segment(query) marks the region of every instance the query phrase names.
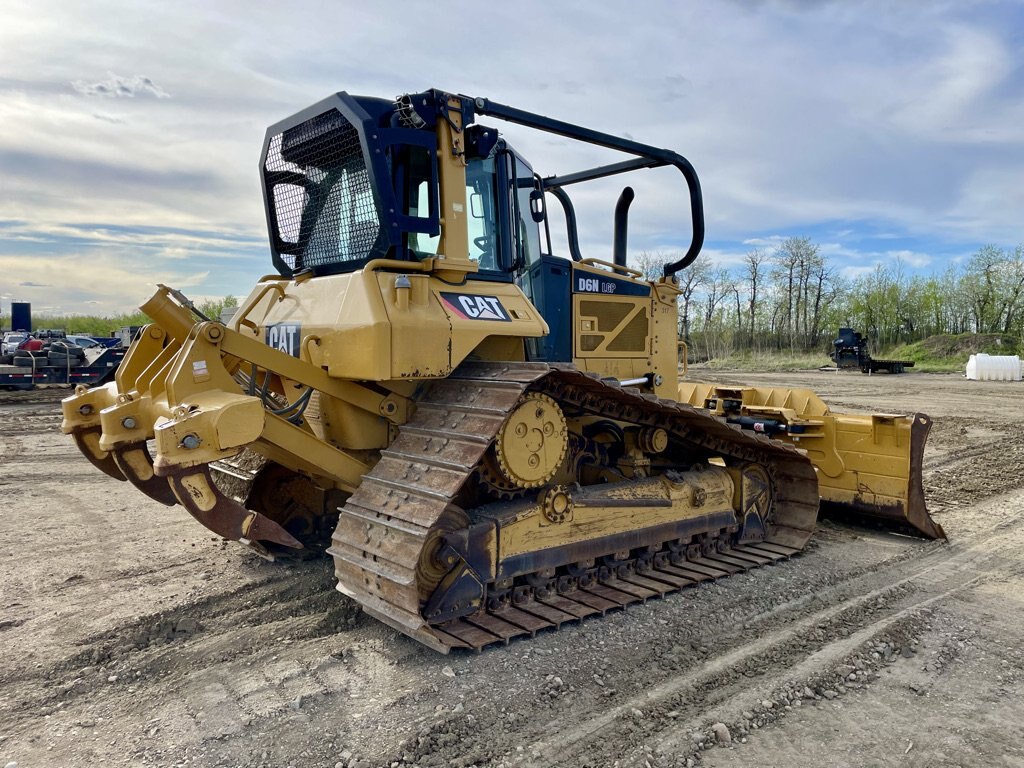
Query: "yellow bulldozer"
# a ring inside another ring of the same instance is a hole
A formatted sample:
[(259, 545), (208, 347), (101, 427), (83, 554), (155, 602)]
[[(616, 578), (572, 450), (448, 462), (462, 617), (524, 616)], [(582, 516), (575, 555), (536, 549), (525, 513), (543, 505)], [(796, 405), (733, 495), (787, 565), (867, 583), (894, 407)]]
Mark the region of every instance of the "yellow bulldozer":
[[(97, 468), (167, 505), (179, 504), (210, 530), (270, 558), (324, 550), (333, 558), (339, 589), (377, 618), (438, 651), (476, 649), (792, 556), (809, 541), (821, 504), (900, 524), (932, 538), (944, 535), (925, 510), (920, 465), (930, 421), (925, 415), (838, 415), (808, 390), (716, 386), (680, 380), (676, 275), (698, 257), (705, 233), (698, 175), (681, 155), (482, 99), (432, 90), (390, 100), (337, 93), (268, 129), (260, 162), (274, 274), (261, 279), (227, 325), (205, 317), (179, 292), (163, 285), (141, 309), (154, 321), (140, 332), (111, 384), (77, 391), (63, 401), (63, 429)], [(615, 206), (614, 243), (606, 259), (582, 256), (569, 187), (660, 166), (678, 169), (688, 193), (691, 242), (684, 256), (651, 280), (626, 264), (626, 230), (633, 189), (625, 187)], [(620, 162), (561, 175), (541, 176), (484, 119), (489, 118), (616, 151)], [(555, 256), (547, 203), (563, 209), (566, 243)]]

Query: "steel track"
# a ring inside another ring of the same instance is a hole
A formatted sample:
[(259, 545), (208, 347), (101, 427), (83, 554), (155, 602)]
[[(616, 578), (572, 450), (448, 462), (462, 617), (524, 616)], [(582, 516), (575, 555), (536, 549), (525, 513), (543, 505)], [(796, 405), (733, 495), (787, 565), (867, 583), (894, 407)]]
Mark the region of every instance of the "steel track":
[[(530, 363), (466, 363), (446, 379), (433, 383), (419, 400), (415, 414), (341, 510), (329, 553), (334, 557), (339, 590), (357, 600), (368, 613), (440, 651), (461, 648), (476, 649), (595, 615), (786, 558), (801, 551), (814, 528), (818, 504), (816, 476), (810, 462), (793, 447), (729, 424), (703, 410), (620, 386), (618, 382), (578, 371), (575, 367)], [(423, 574), (418, 572), (422, 554), (445, 532), (453, 500), (472, 476), (504, 420), (527, 390), (547, 393), (564, 408), (571, 407), (591, 415), (668, 430), (674, 444), (684, 446), (700, 457), (716, 456), (728, 462), (756, 462), (768, 471), (775, 493), (765, 541), (736, 547), (721, 539), (713, 552), (657, 553), (652, 558), (625, 562), (614, 568), (604, 568), (594, 581), (564, 593), (541, 589), (516, 602), (492, 606), (468, 617), (432, 626), (421, 617)]]

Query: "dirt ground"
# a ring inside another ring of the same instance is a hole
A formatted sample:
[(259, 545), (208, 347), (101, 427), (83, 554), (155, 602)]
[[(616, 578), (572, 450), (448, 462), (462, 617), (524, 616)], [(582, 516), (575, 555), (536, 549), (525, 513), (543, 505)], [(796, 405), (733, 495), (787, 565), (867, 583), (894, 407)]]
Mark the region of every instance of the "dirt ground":
[(180, 507), (167, 508), (94, 470), (59, 431), (58, 392), (0, 394), (0, 766), (214, 766), (315, 768), (397, 766), (854, 766), (1024, 766), (1024, 436), (1024, 385), (972, 382), (955, 375), (715, 374), (713, 380), (812, 387), (837, 409), (894, 412), (925, 411), (936, 420), (924, 462), (929, 504), (951, 539), (944, 544), (824, 521), (803, 556), (475, 655), (440, 656), (360, 613), (334, 587), (329, 560), (274, 565), (208, 534)]

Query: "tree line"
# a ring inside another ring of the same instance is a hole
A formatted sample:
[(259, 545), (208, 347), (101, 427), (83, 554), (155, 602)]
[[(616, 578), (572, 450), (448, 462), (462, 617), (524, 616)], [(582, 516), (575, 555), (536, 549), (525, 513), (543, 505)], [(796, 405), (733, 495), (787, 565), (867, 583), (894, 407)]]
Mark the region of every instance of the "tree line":
[[(795, 353), (830, 351), (839, 326), (848, 326), (862, 332), (878, 347), (914, 342), (938, 334), (989, 333), (1005, 335), (1024, 340), (1024, 245), (1006, 249), (986, 244), (963, 263), (949, 265), (940, 275), (910, 275), (902, 261), (876, 265), (871, 271), (856, 278), (844, 277), (835, 263), (822, 254), (819, 246), (806, 237), (790, 237), (773, 249), (755, 248), (746, 253), (741, 264), (732, 268), (716, 266), (701, 258), (679, 274), (679, 332), (697, 358), (713, 359), (740, 353), (789, 351)], [(663, 264), (678, 258), (671, 255), (643, 253), (635, 261), (635, 266), (651, 278), (660, 276)]]
[[(32, 330), (47, 329), (61, 329), (67, 333), (101, 337), (108, 337), (114, 334), (122, 327), (142, 326), (152, 322), (144, 313), (139, 311), (108, 316), (92, 315), (55, 315), (33, 312), (32, 317)], [(236, 297), (229, 295), (221, 299), (213, 298), (197, 302), (196, 307), (206, 316), (213, 319), (218, 319), (225, 308), (237, 307), (238, 301)], [(11, 314), (0, 314), (0, 329), (11, 329)]]
[[(843, 276), (836, 264), (823, 255), (819, 246), (806, 237), (790, 237), (772, 249), (754, 248), (733, 268), (716, 266), (701, 258), (679, 274), (679, 333), (697, 359), (723, 358), (733, 354), (789, 351), (793, 353), (829, 352), (839, 326), (849, 326), (865, 334), (877, 348), (916, 341), (938, 334), (989, 333), (1013, 337), (1024, 347), (1024, 244), (1009, 249), (987, 244), (962, 263), (949, 265), (940, 275), (909, 275), (903, 262), (876, 265), (872, 271), (852, 279)], [(141, 312), (110, 317), (33, 315), (33, 328), (62, 328), (71, 333), (106, 336), (120, 328), (150, 322)], [(651, 280), (661, 276), (664, 263), (678, 260), (679, 254), (642, 253), (632, 261)], [(216, 319), (224, 308), (238, 306), (234, 296), (200, 302), (199, 309), (207, 316)], [(0, 316), (0, 327), (9, 328), (10, 316)]]

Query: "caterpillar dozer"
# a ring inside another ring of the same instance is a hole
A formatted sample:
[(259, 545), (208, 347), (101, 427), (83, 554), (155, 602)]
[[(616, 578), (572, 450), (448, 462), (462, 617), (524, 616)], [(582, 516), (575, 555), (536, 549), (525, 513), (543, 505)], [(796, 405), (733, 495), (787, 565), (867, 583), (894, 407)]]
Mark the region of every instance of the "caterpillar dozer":
[[(260, 162), (274, 274), (261, 279), (227, 325), (203, 316), (183, 294), (163, 285), (141, 308), (154, 321), (140, 332), (110, 385), (79, 389), (63, 401), (63, 427), (95, 467), (166, 505), (180, 504), (207, 528), (268, 558), (325, 551), (333, 558), (339, 589), (377, 618), (438, 651), (476, 649), (792, 556), (806, 546), (822, 503), (908, 526), (929, 537), (944, 536), (926, 512), (920, 463), (931, 420), (920, 414), (837, 415), (809, 390), (726, 387), (680, 381), (676, 275), (697, 259), (705, 236), (701, 187), (691, 164), (678, 154), (481, 99), (432, 90), (389, 100), (337, 93), (268, 129)], [(681, 172), (690, 242), (685, 254), (651, 279), (626, 264), (626, 233), (632, 189), (626, 186), (614, 207), (614, 243), (606, 259), (582, 256), (569, 187), (662, 166)], [(615, 151), (625, 159), (565, 174), (542, 176), (485, 120), (489, 118)], [(564, 256), (555, 255), (547, 203), (558, 203), (565, 219)]]

